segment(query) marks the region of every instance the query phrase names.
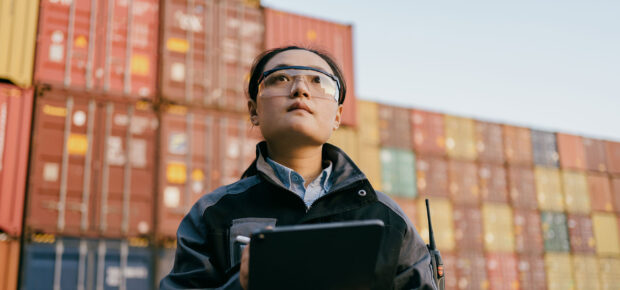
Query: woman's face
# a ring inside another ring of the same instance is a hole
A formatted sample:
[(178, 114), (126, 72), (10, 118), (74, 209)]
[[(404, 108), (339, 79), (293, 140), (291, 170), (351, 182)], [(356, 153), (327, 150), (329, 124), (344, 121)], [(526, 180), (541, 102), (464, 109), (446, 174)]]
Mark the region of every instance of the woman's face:
[[(334, 130), (339, 126), (342, 108), (334, 98), (326, 98), (312, 94), (307, 80), (301, 77), (291, 79), (290, 89), (285, 92), (273, 93), (269, 91), (259, 92), (255, 102), (250, 99), (249, 107), (253, 123), (258, 125), (265, 139), (269, 142), (285, 142), (292, 145), (322, 145), (328, 140)], [(282, 52), (277, 54), (270, 59), (265, 66), (264, 72), (280, 66), (303, 66), (317, 68), (328, 73), (333, 74), (332, 70), (326, 61), (314, 53), (304, 50), (295, 49)]]

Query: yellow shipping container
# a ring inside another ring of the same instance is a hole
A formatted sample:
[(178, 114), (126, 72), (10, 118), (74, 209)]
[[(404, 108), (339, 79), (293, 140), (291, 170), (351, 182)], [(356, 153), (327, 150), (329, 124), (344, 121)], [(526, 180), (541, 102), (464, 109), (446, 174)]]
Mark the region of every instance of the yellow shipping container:
[(6, 79), (18, 86), (26, 88), (32, 85), (33, 66), (38, 18), (39, 0), (2, 0), (0, 3), (0, 79)]
[(605, 290), (615, 290), (620, 289), (620, 259), (614, 258), (598, 258), (600, 279), (600, 289)]
[(536, 166), (535, 169), (535, 179), (538, 203), (540, 210), (555, 211), (559, 212), (564, 211), (564, 200), (562, 192), (561, 182), (559, 170), (551, 168), (540, 167)]
[(357, 106), (358, 128), (362, 128), (359, 132), (360, 143), (364, 144), (379, 145), (380, 141), (379, 128), (379, 119), (378, 104), (374, 102), (358, 100)]
[(333, 132), (328, 142), (340, 148), (357, 164), (359, 157), (359, 149), (358, 142), (357, 133), (354, 128), (342, 126)]
[(447, 115), (445, 115), (444, 118), (446, 142), (446, 147), (448, 156), (461, 159), (474, 160), (477, 156), (477, 151), (475, 139), (475, 130), (474, 121), (470, 119)]
[(593, 228), (596, 245), (596, 251), (598, 255), (605, 256), (616, 256), (620, 255), (620, 243), (617, 220), (615, 215), (611, 213), (599, 213), (592, 213)]
[(374, 189), (378, 190), (382, 190), (382, 181), (381, 177), (382, 173), (381, 169), (380, 152), (380, 147), (377, 145), (373, 145), (361, 143), (359, 145), (360, 153), (358, 162), (356, 163), (359, 167), (364, 173), (367, 177), (371, 183)]
[(20, 248), (19, 239), (10, 239), (7, 235), (0, 233), (0, 289), (17, 289), (17, 283), (19, 268), (19, 264)]
[(585, 173), (570, 171), (562, 171), (562, 180), (566, 211), (570, 213), (583, 213), (587, 214), (591, 212), (590, 201), (590, 196), (589, 196), (587, 179)]
[(484, 236), (485, 250), (492, 252), (515, 252), (515, 241), (513, 229), (513, 219), (512, 210), (507, 204), (493, 203), (483, 203), (482, 207), (483, 221)]
[(545, 268), (547, 276), (547, 282), (548, 290), (561, 290), (574, 289), (574, 285), (570, 254), (554, 253), (546, 253), (545, 256)]
[[(440, 251), (451, 251), (455, 249), (455, 245), (454, 228), (452, 212), (452, 205), (448, 199), (438, 198), (429, 199), (429, 207), (430, 205), (432, 223), (437, 247)], [(426, 212), (425, 200), (421, 199), (417, 203), (417, 212), (416, 227), (424, 241), (428, 244), (429, 240), (428, 222)]]
[(592, 255), (581, 255), (575, 254), (572, 258), (572, 262), (574, 277), (574, 290), (596, 290), (600, 289), (599, 280), (598, 261), (596, 257)]

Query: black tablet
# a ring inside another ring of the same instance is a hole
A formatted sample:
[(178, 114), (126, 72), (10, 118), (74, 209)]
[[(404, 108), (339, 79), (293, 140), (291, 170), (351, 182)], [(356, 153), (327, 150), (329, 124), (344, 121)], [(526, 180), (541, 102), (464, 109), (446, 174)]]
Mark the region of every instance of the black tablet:
[(372, 283), (384, 225), (381, 220), (365, 220), (363, 221), (339, 222), (307, 225), (285, 226), (261, 230), (252, 234), (250, 246), (250, 263), (249, 286), (250, 290), (276, 289), (370, 289)]

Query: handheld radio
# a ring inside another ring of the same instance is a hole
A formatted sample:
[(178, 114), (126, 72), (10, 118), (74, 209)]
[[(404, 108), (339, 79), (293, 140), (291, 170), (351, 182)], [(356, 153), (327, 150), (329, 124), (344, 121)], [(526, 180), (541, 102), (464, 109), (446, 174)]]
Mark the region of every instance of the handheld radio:
[(440, 251), (436, 248), (431, 220), (430, 210), (429, 203), (428, 199), (425, 199), (427, 214), (429, 233), (429, 242), (430, 242), (427, 246), (431, 256), (431, 261), (433, 270), (433, 274), (436, 284), (440, 290), (445, 290), (444, 270), (443, 263), (440, 255)]

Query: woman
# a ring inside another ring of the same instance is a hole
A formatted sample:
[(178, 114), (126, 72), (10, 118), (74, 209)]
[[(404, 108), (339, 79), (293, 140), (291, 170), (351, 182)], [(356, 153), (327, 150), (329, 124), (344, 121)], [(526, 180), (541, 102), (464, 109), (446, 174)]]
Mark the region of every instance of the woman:
[(247, 289), (249, 257), (248, 247), (242, 252), (234, 241), (238, 235), (248, 236), (256, 229), (272, 226), (369, 219), (382, 219), (385, 225), (381, 250), (378, 257), (375, 289), (411, 289), (434, 286), (428, 250), (413, 226), (394, 201), (382, 193), (375, 191), (365, 176), (344, 152), (326, 142), (340, 124), (346, 87), (341, 71), (332, 59), (324, 53), (309, 49), (291, 46), (267, 51), (258, 57), (252, 69), (248, 90), (249, 98), (248, 105), (251, 123), (259, 127), (265, 140), (257, 145), (257, 156), (240, 181), (220, 188), (202, 197), (180, 224), (177, 235), (177, 250), (173, 270), (160, 282), (161, 289), (200, 288)]

